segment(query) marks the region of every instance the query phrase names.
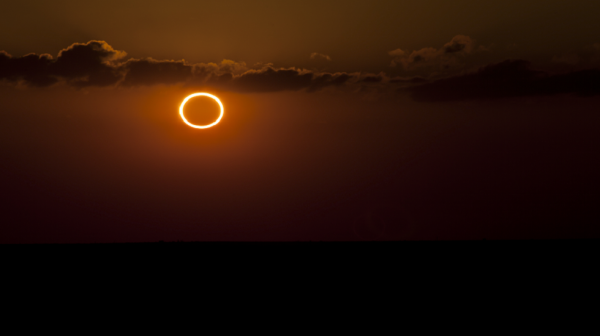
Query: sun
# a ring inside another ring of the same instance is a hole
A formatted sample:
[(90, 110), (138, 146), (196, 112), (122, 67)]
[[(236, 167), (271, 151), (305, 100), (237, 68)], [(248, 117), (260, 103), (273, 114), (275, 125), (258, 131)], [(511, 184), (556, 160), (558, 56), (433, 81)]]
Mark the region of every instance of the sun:
[[(217, 97), (211, 94), (202, 92), (200, 93), (195, 93), (188, 96), (184, 99), (180, 106), (179, 111), (181, 117), (185, 123), (191, 127), (200, 129), (204, 129), (209, 128), (218, 124), (223, 116), (224, 112), (223, 104), (221, 102)], [(206, 125), (195, 125), (191, 123), (185, 118), (184, 113), (184, 107), (188, 100), (198, 96), (205, 96), (211, 98), (217, 102), (220, 107), (220, 114), (216, 121), (210, 124)]]

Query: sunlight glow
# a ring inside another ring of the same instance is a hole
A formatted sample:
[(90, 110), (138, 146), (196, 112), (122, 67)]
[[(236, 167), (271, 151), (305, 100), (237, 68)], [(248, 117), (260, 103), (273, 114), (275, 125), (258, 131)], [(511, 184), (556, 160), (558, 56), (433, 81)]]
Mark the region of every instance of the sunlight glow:
[[(209, 128), (217, 124), (221, 119), (224, 113), (223, 105), (219, 99), (215, 96), (211, 94), (202, 92), (203, 93), (195, 93), (190, 95), (185, 98), (180, 106), (179, 111), (182, 118), (185, 123), (191, 127), (202, 129)], [(188, 100), (192, 98), (198, 96), (204, 96), (209, 97), (215, 100), (219, 104), (220, 108), (220, 115), (214, 123), (207, 125), (195, 125), (191, 123), (185, 118), (184, 113), (184, 107)]]

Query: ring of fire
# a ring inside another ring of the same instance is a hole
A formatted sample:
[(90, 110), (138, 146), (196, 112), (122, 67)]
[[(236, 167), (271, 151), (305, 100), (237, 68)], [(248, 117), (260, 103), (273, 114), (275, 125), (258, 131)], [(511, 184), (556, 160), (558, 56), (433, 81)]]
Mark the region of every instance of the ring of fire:
[[(191, 127), (201, 129), (209, 128), (215, 125), (220, 122), (221, 118), (223, 117), (224, 111), (223, 105), (219, 99), (215, 96), (211, 94), (202, 92), (200, 93), (195, 93), (188, 96), (184, 99), (179, 109), (180, 115), (184, 122)], [(192, 98), (198, 96), (205, 96), (213, 99), (219, 104), (220, 108), (220, 114), (216, 121), (211, 124), (207, 125), (195, 125), (191, 123), (185, 118), (184, 113), (184, 107), (188, 100)]]

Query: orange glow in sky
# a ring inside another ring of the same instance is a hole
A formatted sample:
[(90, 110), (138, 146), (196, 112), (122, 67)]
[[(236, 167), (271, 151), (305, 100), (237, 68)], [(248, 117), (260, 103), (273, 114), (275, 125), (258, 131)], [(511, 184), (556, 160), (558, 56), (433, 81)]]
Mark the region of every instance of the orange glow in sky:
[[(215, 125), (220, 122), (221, 118), (223, 117), (224, 111), (223, 105), (219, 99), (215, 96), (211, 94), (202, 92), (200, 93), (195, 93), (188, 96), (184, 99), (180, 106), (179, 110), (181, 117), (185, 123), (191, 127), (201, 129), (209, 128)], [(206, 125), (195, 125), (191, 123), (185, 118), (184, 113), (184, 107), (188, 100), (192, 98), (199, 96), (204, 96), (209, 97), (215, 100), (219, 104), (220, 108), (220, 114), (216, 121), (210, 124)]]

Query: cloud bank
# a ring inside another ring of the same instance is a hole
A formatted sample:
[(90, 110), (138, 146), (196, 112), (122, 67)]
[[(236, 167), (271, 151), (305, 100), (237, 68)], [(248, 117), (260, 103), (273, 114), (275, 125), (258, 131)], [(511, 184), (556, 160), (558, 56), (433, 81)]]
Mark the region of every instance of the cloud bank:
[(20, 57), (14, 57), (4, 51), (0, 51), (0, 80), (36, 87), (45, 87), (61, 82), (74, 87), (98, 87), (117, 86), (130, 87), (134, 86), (167, 85), (186, 83), (211, 86), (226, 90), (245, 92), (269, 92), (304, 89), (314, 91), (329, 86), (339, 86), (352, 81), (358, 81), (360, 76), (356, 74), (338, 73), (319, 73), (308, 70), (292, 68), (276, 68), (269, 64), (254, 68), (247, 67), (245, 63), (225, 60), (219, 64), (213, 63), (190, 64), (184, 61), (145, 59), (125, 59), (126, 52), (114, 49), (104, 41), (90, 41), (86, 43), (76, 43), (60, 51), (56, 59), (48, 54), (30, 54)]
[[(262, 64), (250, 67), (243, 62), (224, 60), (220, 63), (199, 63), (191, 64), (185, 61), (126, 58), (125, 51), (116, 50), (103, 41), (90, 41), (86, 43), (76, 43), (60, 51), (56, 58), (48, 54), (30, 54), (20, 57), (14, 57), (4, 51), (0, 51), (0, 81), (32, 87), (48, 87), (59, 83), (78, 88), (91, 87), (130, 87), (179, 84), (210, 87), (223, 90), (242, 92), (274, 92), (288, 90), (314, 92), (329, 88), (344, 89), (363, 94), (379, 95), (389, 92), (409, 93), (413, 100), (435, 102), (466, 100), (497, 99), (512, 97), (541, 95), (574, 94), (585, 97), (600, 95), (600, 71), (599, 67), (554, 73), (534, 69), (530, 63), (524, 60), (509, 60), (487, 65), (469, 73), (463, 70), (453, 75), (440, 76), (441, 72), (435, 68), (451, 66), (475, 50), (473, 40), (467, 36), (458, 35), (440, 48), (424, 48), (408, 53), (398, 49), (388, 52), (394, 59), (394, 63), (408, 70), (423, 67), (433, 68), (430, 76), (408, 76), (391, 78), (384, 73), (375, 74), (338, 72), (332, 73), (295, 68), (277, 68), (270, 64)], [(586, 59), (592, 62), (600, 46), (593, 45)], [(575, 62), (579, 59), (565, 59), (560, 62)]]
[(532, 69), (531, 64), (524, 60), (507, 60), (502, 62), (485, 66), (475, 72), (439, 80), (410, 88), (408, 90), (414, 100), (436, 102), (467, 100), (483, 100), (516, 97), (567, 94), (573, 94), (585, 97), (600, 95), (600, 69), (590, 69), (561, 74), (551, 74), (547, 72)]
[(122, 78), (121, 69), (114, 63), (126, 56), (125, 52), (115, 50), (104, 41), (91, 41), (84, 44), (76, 43), (60, 51), (56, 60), (50, 54), (29, 54), (22, 57), (13, 57), (4, 51), (0, 51), (0, 78), (13, 82), (22, 81), (27, 85), (40, 87), (52, 85), (62, 79), (72, 86), (105, 86), (117, 83)]

